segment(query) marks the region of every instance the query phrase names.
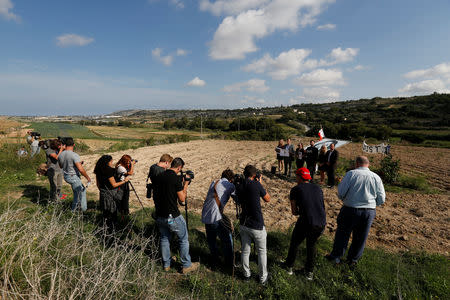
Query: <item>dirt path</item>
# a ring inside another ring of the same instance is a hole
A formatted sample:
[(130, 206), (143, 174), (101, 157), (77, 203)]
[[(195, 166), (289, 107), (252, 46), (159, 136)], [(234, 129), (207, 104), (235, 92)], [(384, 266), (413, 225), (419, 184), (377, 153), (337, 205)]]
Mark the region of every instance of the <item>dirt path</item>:
[[(182, 157), (186, 163), (185, 169), (193, 170), (196, 176), (188, 191), (190, 206), (195, 212), (200, 212), (207, 189), (212, 180), (218, 178), (223, 170), (228, 167), (239, 173), (249, 162), (267, 172), (275, 162), (274, 150), (275, 144), (270, 142), (206, 140), (141, 148), (112, 154), (116, 161), (121, 155), (126, 153), (139, 160), (134, 177), (132, 181), (145, 205), (152, 206), (153, 203), (145, 198), (145, 182), (149, 166), (158, 161), (159, 157), (164, 153)], [(394, 251), (413, 249), (447, 254), (450, 250), (450, 235), (449, 198), (448, 194), (429, 195), (415, 194), (398, 194), (388, 193), (385, 207), (377, 209), (377, 216), (368, 241), (369, 246), (385, 248)], [(420, 167), (427, 176), (436, 176), (435, 168), (444, 168), (439, 173), (443, 180), (436, 180), (436, 184), (442, 184), (440, 188), (448, 189), (449, 180), (448, 165), (441, 164), (449, 161), (450, 151), (446, 149), (418, 148), (412, 147), (394, 147), (393, 154), (401, 159), (403, 169)], [(272, 202), (262, 205), (266, 226), (270, 229), (287, 229), (296, 219), (291, 215), (288, 197), (289, 190), (296, 184), (274, 176), (265, 176), (263, 183), (272, 198)], [(336, 195), (337, 189), (324, 188), (327, 216), (327, 226), (326, 235), (333, 237), (336, 226), (336, 217), (342, 204)], [(361, 144), (350, 144), (338, 149), (344, 158), (352, 158), (361, 153)], [(98, 155), (83, 156), (87, 170), (91, 175)], [(225, 212), (234, 219), (234, 204), (229, 204)], [(131, 195), (132, 205), (138, 207), (139, 203)], [(425, 149), (427, 150), (426, 160), (420, 153)], [(98, 194), (95, 184), (89, 190)], [(429, 168), (422, 168), (428, 164)]]

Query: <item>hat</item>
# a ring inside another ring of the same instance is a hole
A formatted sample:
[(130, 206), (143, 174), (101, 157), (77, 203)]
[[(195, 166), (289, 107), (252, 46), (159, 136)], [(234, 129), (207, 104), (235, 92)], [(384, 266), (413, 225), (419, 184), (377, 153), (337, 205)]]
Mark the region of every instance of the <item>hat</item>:
[(298, 169), (295, 172), (295, 174), (301, 177), (302, 179), (307, 180), (311, 180), (310, 172), (307, 168), (303, 167)]

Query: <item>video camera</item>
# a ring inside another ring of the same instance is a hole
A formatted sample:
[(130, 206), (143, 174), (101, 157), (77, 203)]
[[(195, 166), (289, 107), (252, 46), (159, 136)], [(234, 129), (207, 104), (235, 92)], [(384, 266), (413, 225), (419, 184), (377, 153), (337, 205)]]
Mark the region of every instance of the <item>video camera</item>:
[(40, 139), (41, 135), (39, 132), (30, 132), (30, 136), (35, 137), (36, 139), (36, 137)]
[(50, 148), (50, 140), (46, 139), (48, 140), (44, 140), (39, 142), (39, 146), (43, 148), (45, 150), (49, 148)]
[(189, 183), (189, 185), (192, 180), (193, 180), (195, 176), (193, 171), (189, 170), (188, 170), (184, 172), (182, 171), (180, 176), (182, 177), (184, 181), (188, 181)]
[(71, 137), (62, 137), (58, 136), (57, 138), (61, 143), (62, 145), (66, 145), (67, 142), (65, 142), (69, 139), (71, 139)]

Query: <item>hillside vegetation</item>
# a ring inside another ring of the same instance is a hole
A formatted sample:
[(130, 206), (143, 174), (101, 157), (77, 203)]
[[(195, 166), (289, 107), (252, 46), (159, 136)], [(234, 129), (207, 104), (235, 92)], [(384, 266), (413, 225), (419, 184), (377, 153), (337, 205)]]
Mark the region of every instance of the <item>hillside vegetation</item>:
[(399, 139), (417, 144), (427, 145), (424, 141), (431, 140), (435, 142), (428, 144), (438, 146), (449, 146), (445, 141), (450, 141), (450, 125), (448, 115), (450, 108), (450, 94), (436, 94), (411, 97), (365, 99), (319, 104), (305, 104), (288, 106), (226, 110), (184, 110), (150, 111), (146, 110), (127, 112), (127, 120), (159, 120), (164, 121), (164, 128), (169, 129), (210, 130), (221, 136), (237, 139), (272, 140), (291, 134), (302, 135), (304, 131), (303, 123), (311, 128), (306, 134), (310, 136), (316, 136), (318, 131), (322, 126), (327, 136), (335, 138), (350, 139), (357, 141), (367, 138), (386, 140), (393, 137), (394, 141)]

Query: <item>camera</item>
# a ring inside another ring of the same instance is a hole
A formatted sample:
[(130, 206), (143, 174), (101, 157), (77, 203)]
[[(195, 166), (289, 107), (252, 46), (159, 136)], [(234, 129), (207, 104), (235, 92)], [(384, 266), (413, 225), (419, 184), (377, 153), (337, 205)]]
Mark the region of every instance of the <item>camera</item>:
[(132, 162), (138, 163), (138, 160), (136, 159), (131, 159)]
[(184, 172), (181, 172), (181, 176), (183, 179), (184, 180), (189, 182), (190, 183), (195, 176), (194, 177), (194, 172), (190, 170), (188, 170)]
[(241, 174), (235, 174), (233, 181), (233, 183), (236, 185), (234, 186), (240, 185), (245, 181), (245, 177)]
[(50, 148), (50, 140), (44, 140), (39, 142), (39, 146), (41, 147), (45, 150), (49, 148)]
[(42, 135), (38, 132), (30, 132), (30, 136), (40, 138), (41, 136)]
[(66, 145), (67, 142), (65, 142), (69, 139), (71, 139), (71, 137), (62, 137), (58, 136), (57, 138), (61, 143), (62, 145)]

